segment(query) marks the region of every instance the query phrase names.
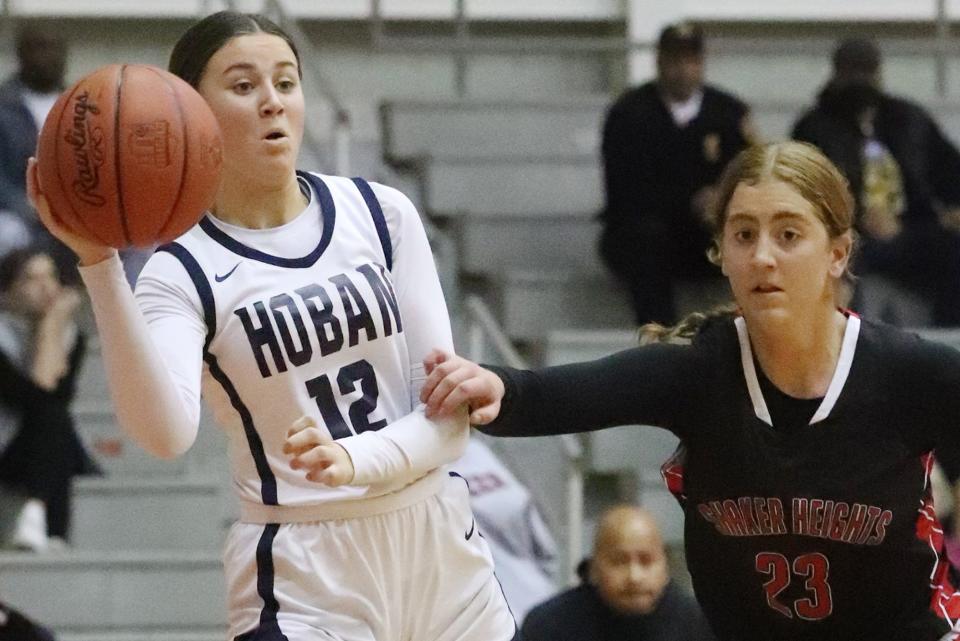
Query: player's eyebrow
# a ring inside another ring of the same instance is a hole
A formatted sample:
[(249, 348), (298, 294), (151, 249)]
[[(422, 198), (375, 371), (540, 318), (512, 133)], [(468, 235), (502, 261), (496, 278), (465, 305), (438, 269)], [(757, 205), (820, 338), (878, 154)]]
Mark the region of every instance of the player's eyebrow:
[[(244, 71), (255, 70), (257, 66), (250, 62), (239, 62), (231, 65), (223, 71), (223, 75), (226, 75), (234, 71)], [(297, 66), (296, 63), (290, 60), (279, 61), (275, 66), (275, 68), (281, 68), (290, 67), (296, 70)]]
[[(788, 210), (783, 210), (774, 214), (771, 218), (775, 221), (789, 220), (805, 224), (809, 222), (806, 217), (796, 212)], [(753, 221), (757, 220), (757, 216), (746, 212), (737, 212), (730, 214), (727, 218), (727, 222), (749, 221)]]

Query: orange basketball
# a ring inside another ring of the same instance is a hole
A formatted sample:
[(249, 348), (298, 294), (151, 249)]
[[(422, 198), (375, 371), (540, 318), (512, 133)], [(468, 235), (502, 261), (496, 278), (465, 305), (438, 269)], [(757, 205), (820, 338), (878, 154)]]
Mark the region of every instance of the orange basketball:
[(213, 203), (219, 183), (222, 160), (222, 142), (217, 120), (202, 97), (185, 81), (157, 67), (135, 64), (113, 64), (99, 69), (78, 82), (60, 96), (46, 119), (40, 134), (37, 157), (40, 188), (58, 217), (69, 229), (90, 240), (118, 248), (149, 245), (171, 241), (193, 226)]

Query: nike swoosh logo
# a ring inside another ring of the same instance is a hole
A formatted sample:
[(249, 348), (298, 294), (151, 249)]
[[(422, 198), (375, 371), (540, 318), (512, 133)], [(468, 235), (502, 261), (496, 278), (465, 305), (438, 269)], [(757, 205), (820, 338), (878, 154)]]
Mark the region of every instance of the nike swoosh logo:
[(472, 519), (470, 531), (465, 534), (465, 540), (469, 541), (473, 535), (473, 534), (475, 530), (475, 519)]
[(225, 274), (221, 276), (222, 275), (215, 275), (216, 282), (222, 282), (232, 275), (239, 266), (240, 262), (238, 262), (232, 269)]

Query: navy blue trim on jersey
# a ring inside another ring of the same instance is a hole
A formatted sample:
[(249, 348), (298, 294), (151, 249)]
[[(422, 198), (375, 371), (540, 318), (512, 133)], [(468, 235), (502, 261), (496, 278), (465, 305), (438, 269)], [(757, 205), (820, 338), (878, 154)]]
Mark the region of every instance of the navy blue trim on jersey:
[(385, 258), (387, 270), (392, 271), (392, 244), (384, 215), (378, 199), (369, 184), (363, 178), (355, 177), (350, 180), (352, 180), (360, 192), (369, 210), (382, 246)]
[(214, 294), (207, 278), (199, 264), (186, 248), (176, 242), (162, 246), (156, 250), (169, 253), (179, 260), (187, 272), (196, 289), (201, 301), (207, 333), (204, 344), (203, 359), (207, 364), (211, 375), (222, 386), (234, 408), (240, 416), (249, 448), (261, 481), (261, 499), (265, 505), (278, 505), (276, 477), (269, 466), (261, 438), (256, 430), (251, 413), (244, 403), (232, 382), (219, 365), (216, 357), (209, 350), (209, 346), (216, 332), (216, 320)]
[(199, 223), (200, 228), (213, 240), (235, 254), (252, 260), (285, 268), (308, 268), (314, 265), (328, 246), (332, 238), (336, 215), (335, 204), (329, 189), (322, 179), (310, 173), (298, 171), (297, 176), (307, 181), (317, 194), (323, 222), (322, 236), (316, 248), (301, 258), (287, 258), (275, 256), (250, 247), (238, 241), (216, 226), (208, 216), (204, 216)]
[(264, 603), (260, 616), (259, 625), (254, 629), (235, 637), (233, 641), (289, 641), (280, 629), (277, 619), (279, 604), (274, 594), (274, 567), (272, 551), (272, 545), (279, 528), (279, 524), (267, 524), (257, 546), (256, 558), (257, 566), (257, 591)]
[(204, 348), (205, 354), (217, 329), (216, 325), (215, 302), (213, 292), (208, 280), (199, 264), (190, 252), (176, 241), (159, 247), (156, 251), (169, 253), (175, 257), (183, 266), (194, 285), (200, 298), (207, 332)]
[(261, 499), (265, 505), (278, 505), (276, 477), (270, 468), (261, 439), (255, 427), (251, 413), (240, 397), (235, 387), (219, 365), (215, 356), (205, 349), (204, 359), (213, 378), (221, 385), (228, 396), (231, 404), (240, 416), (249, 448), (261, 481)]

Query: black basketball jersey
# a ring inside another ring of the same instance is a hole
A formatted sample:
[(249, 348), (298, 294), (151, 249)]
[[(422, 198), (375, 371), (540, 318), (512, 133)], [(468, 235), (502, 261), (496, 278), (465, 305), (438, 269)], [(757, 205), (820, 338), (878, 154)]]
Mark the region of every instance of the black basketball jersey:
[(691, 345), (652, 345), (623, 352), (601, 360), (531, 372), (497, 369), (508, 387), (500, 418), (484, 430), (496, 435), (526, 435), (573, 432), (621, 424), (665, 426), (681, 438), (681, 450), (664, 468), (664, 477), (684, 507), (686, 556), (697, 597), (719, 638), (726, 641), (769, 640), (852, 641), (856, 640), (927, 641), (950, 639), (960, 608), (942, 546), (942, 530), (934, 514), (928, 478), (935, 448), (955, 448), (960, 441), (960, 352), (850, 315), (833, 381), (806, 424), (777, 425), (770, 412), (743, 319), (710, 322)]

